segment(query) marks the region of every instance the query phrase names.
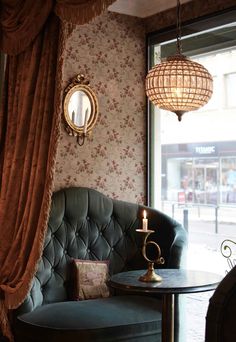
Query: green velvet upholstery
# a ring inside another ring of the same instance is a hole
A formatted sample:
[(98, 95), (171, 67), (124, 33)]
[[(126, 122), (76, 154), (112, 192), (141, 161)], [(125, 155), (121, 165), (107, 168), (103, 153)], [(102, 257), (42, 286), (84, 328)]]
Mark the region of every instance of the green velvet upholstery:
[[(46, 342), (59, 341), (115, 341), (126, 340), (131, 338), (135, 341), (140, 338), (158, 341), (160, 336), (161, 328), (160, 301), (151, 298), (138, 296), (117, 296), (112, 298), (82, 301), (78, 304), (77, 302), (62, 302), (40, 306), (32, 312), (22, 315), (18, 321), (18, 330), (21, 330), (21, 336), (28, 340), (28, 337), (32, 338), (34, 333), (34, 341), (42, 341)], [(37, 334), (37, 326), (41, 326), (40, 327)]]
[[(146, 209), (149, 221), (149, 227), (156, 231), (152, 235), (152, 240), (157, 241), (160, 246), (166, 262), (162, 267), (171, 268), (178, 268), (182, 266), (185, 260), (186, 242), (186, 232), (181, 225), (159, 211), (136, 204), (111, 199), (95, 190), (87, 188), (77, 187), (64, 189), (53, 194), (50, 215), (43, 254), (39, 263), (37, 272), (32, 283), (32, 287), (24, 303), (17, 310), (14, 316), (18, 316), (14, 325), (16, 340), (28, 342), (39, 341), (38, 337), (40, 333), (45, 335), (42, 341), (47, 341), (46, 336), (50, 336), (49, 341), (90, 341), (100, 341), (103, 334), (107, 338), (102, 341), (114, 341), (114, 335), (109, 339), (113, 331), (122, 341), (157, 341), (160, 336), (160, 323), (161, 315), (160, 300), (157, 299), (147, 305), (148, 298), (140, 296), (115, 297), (82, 302), (69, 302), (71, 290), (71, 259), (109, 260), (109, 275), (128, 270), (146, 268), (146, 263), (141, 253), (142, 237), (135, 230), (141, 227), (144, 207)], [(89, 328), (94, 309), (96, 311), (98, 327)], [(135, 313), (134, 317), (130, 317), (131, 321), (125, 319), (129, 309)], [(153, 314), (155, 310), (155, 323), (150, 319)], [(115, 322), (115, 326), (110, 326), (110, 319)], [(77, 329), (72, 328), (77, 324), (78, 319), (80, 323)], [(68, 329), (62, 328), (62, 324), (68, 325)], [(71, 320), (73, 315), (70, 311), (74, 312), (75, 318)], [(126, 320), (127, 327), (123, 328)], [(84, 338), (77, 339), (77, 335)], [(138, 309), (133, 308), (138, 304)], [(144, 335), (149, 331), (149, 336)], [(120, 312), (116, 311), (119, 306)], [(45, 324), (48, 320), (47, 329)], [(64, 317), (63, 322), (59, 320)]]

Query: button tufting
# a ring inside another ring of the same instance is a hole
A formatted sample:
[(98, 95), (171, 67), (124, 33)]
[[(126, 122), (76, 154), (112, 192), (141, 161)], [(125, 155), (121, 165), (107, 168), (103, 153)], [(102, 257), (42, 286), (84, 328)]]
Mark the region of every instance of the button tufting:
[(91, 219), (87, 216), (86, 219), (89, 220)]
[(90, 253), (90, 249), (88, 249), (87, 252)]
[(104, 234), (101, 232), (98, 234), (101, 236)]
[(64, 250), (64, 254), (67, 254), (67, 250)]

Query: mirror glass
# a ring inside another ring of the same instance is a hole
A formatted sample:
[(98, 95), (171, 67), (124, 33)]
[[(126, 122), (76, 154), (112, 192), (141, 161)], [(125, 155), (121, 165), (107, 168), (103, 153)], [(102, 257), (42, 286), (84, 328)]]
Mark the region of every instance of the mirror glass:
[(91, 114), (91, 104), (90, 100), (88, 96), (84, 91), (78, 90), (74, 92), (70, 98), (68, 105), (68, 113), (71, 120), (74, 125), (79, 127), (83, 127), (85, 123), (85, 118), (87, 123)]
[(84, 75), (80, 74), (80, 75), (75, 76), (65, 89), (65, 93), (63, 106), (64, 110), (65, 128), (69, 135), (77, 137), (77, 141), (81, 146), (84, 142), (84, 139), (90, 135), (98, 117), (98, 103), (96, 95), (90, 86), (89, 81), (85, 79)]

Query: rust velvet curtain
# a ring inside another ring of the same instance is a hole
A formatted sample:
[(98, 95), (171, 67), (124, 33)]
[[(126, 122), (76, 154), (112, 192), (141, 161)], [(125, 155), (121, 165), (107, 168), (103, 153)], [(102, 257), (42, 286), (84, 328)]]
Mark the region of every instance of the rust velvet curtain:
[(63, 48), (62, 29), (63, 19), (76, 24), (83, 24), (102, 12), (113, 0), (54, 0), (2, 0), (0, 19), (0, 44), (1, 50), (8, 55), (0, 112), (0, 315), (1, 329), (4, 335), (13, 341), (8, 318), (9, 309), (17, 308), (23, 301), (27, 294), (41, 254), (50, 206), (57, 143), (60, 131), (60, 86), (62, 63), (61, 53)]
[[(0, 196), (0, 286), (4, 300), (3, 305), (8, 309), (17, 307), (27, 294), (41, 250), (49, 206), (50, 193), (52, 186), (52, 173), (59, 125), (58, 118), (54, 113), (56, 76), (59, 23), (59, 19), (54, 15), (50, 15), (41, 34), (36, 37), (26, 50), (16, 55), (8, 56), (1, 114), (0, 149), (1, 153), (0, 168), (1, 191)], [(4, 308), (2, 308), (2, 314), (3, 330), (6, 335), (7, 322)]]

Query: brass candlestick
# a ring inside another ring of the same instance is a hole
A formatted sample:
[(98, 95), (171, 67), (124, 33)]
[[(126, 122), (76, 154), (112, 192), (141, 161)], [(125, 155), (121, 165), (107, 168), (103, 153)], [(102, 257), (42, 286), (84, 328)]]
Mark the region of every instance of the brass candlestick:
[[(144, 240), (142, 248), (142, 254), (145, 259), (148, 263), (148, 267), (147, 272), (143, 275), (139, 277), (139, 280), (145, 282), (160, 282), (162, 279), (159, 275), (155, 273), (154, 267), (154, 263), (159, 264), (164, 264), (164, 259), (161, 255), (161, 250), (159, 246), (156, 242), (152, 241), (147, 241), (148, 236), (155, 231), (151, 230), (137, 229), (136, 231), (140, 233), (144, 234)], [(153, 245), (156, 247), (157, 251), (157, 258), (156, 258), (152, 260), (148, 258), (146, 253), (146, 249), (148, 245)]]

